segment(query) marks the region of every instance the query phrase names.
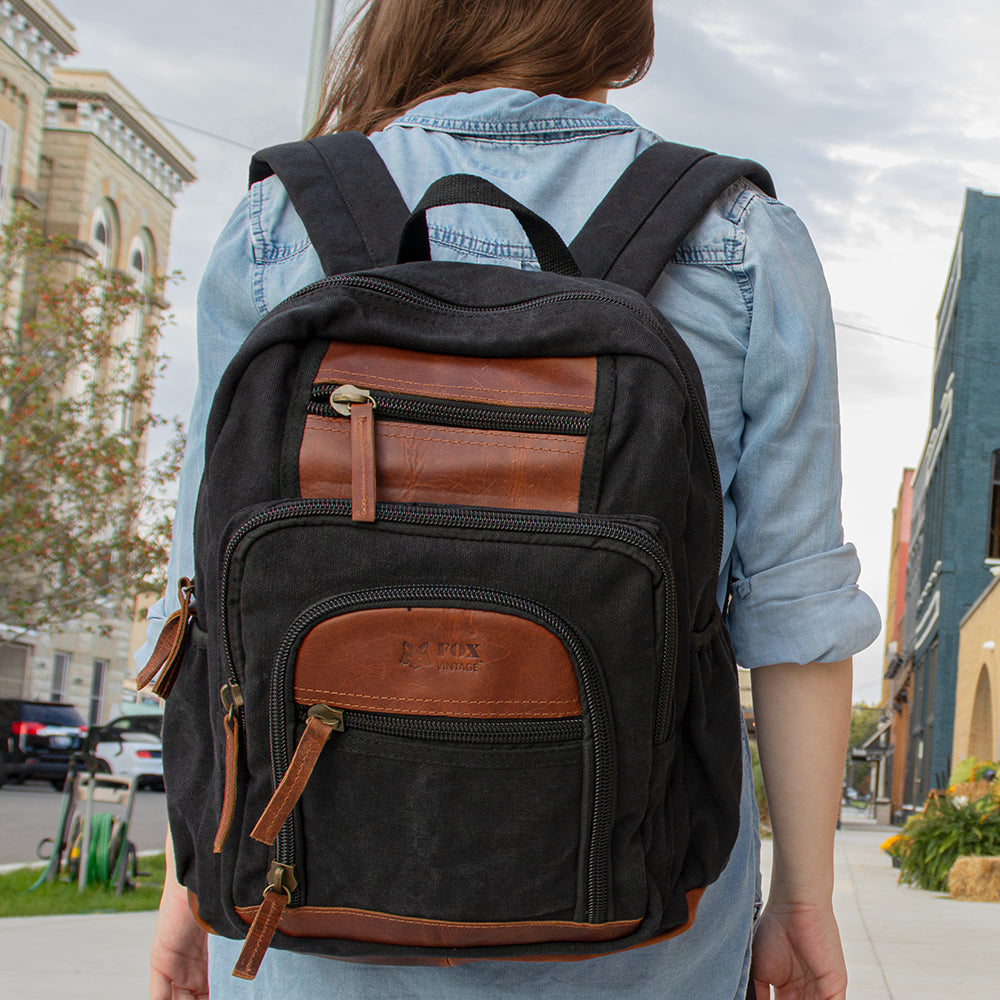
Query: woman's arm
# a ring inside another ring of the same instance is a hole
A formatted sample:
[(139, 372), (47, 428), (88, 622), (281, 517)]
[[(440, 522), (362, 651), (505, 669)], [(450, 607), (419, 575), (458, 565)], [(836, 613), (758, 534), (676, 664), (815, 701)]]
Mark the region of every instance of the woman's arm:
[(782, 664), (758, 667), (751, 672), (757, 739), (773, 832), (773, 866), (768, 901), (755, 933), (751, 974), (756, 1000), (767, 1000), (773, 984), (778, 1000), (843, 1000), (846, 994), (847, 973), (832, 904), (834, 835), (839, 808), (851, 708), (852, 662), (846, 660), (834, 663)]
[(207, 1000), (209, 993), (207, 961), (207, 934), (195, 921), (188, 903), (187, 891), (177, 881), (171, 837), (168, 830), (166, 845), (166, 876), (150, 953), (150, 1000)]

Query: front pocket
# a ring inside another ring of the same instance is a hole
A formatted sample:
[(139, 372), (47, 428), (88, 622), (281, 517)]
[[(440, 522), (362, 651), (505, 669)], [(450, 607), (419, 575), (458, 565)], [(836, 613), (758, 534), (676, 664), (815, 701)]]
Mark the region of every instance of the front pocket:
[[(287, 773), (305, 731), (313, 729), (291, 797), (277, 808), (276, 862), (295, 865), (298, 887), (282, 881), (291, 899), (280, 928), (307, 926), (330, 938), (331, 914), (396, 914), (450, 946), (479, 939), (489, 925), (502, 945), (527, 929), (548, 941), (608, 940), (628, 934), (646, 912), (647, 879), (641, 841), (648, 800), (652, 746), (673, 727), (674, 600), (667, 556), (645, 524), (597, 517), (381, 503), (374, 524), (352, 522), (349, 501), (302, 499), (265, 508), (236, 522), (223, 558), (220, 616), (224, 660), (244, 694), (249, 787), (234, 889), (235, 908), (252, 919), (274, 852), (249, 837)], [(577, 734), (548, 738), (546, 725), (576, 718)], [(306, 722), (302, 712), (342, 713)], [(490, 783), (490, 754), (497, 760), (496, 782)], [(402, 731), (417, 721), (422, 733)]]
[[(285, 798), (283, 810), (288, 816), (278, 836), (278, 862), (295, 866), (299, 882), (292, 904), (348, 907), (449, 921), (570, 920), (601, 923), (606, 912), (610, 819), (614, 794), (610, 722), (598, 676), (580, 639), (548, 610), (520, 597), (471, 588), (408, 587), (345, 595), (312, 607), (289, 630), (275, 664), (271, 700), (274, 779), (279, 795), (288, 774), (294, 779), (302, 808)], [(311, 755), (310, 774), (301, 774), (304, 713), (316, 717), (318, 705), (335, 713), (321, 750)], [(289, 712), (296, 716), (297, 751), (287, 737)]]

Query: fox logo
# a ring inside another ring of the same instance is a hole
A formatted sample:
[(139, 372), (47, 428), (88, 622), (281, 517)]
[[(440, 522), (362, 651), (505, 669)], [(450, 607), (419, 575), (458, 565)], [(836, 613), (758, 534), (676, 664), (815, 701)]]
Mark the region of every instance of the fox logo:
[(403, 654), (400, 661), (401, 666), (409, 666), (412, 669), (418, 669), (432, 666), (431, 659), (429, 652), (429, 643), (426, 641), (417, 646), (403, 639)]

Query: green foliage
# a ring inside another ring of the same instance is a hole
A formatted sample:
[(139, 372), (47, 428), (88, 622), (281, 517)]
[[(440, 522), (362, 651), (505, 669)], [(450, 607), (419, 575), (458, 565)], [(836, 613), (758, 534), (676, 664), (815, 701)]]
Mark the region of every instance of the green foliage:
[(951, 798), (944, 795), (935, 795), (929, 799), (922, 812), (908, 820), (901, 833), (882, 844), (884, 850), (900, 862), (900, 882), (937, 892), (946, 892), (949, 872), (956, 859), (963, 856), (1000, 856), (1000, 807), (995, 797), (989, 795), (969, 803), (962, 797)]
[(866, 762), (858, 762), (851, 760), (851, 754), (854, 749), (862, 746), (877, 730), (882, 714), (881, 706), (861, 703), (852, 706), (847, 754), (848, 766), (847, 773), (851, 787), (859, 791), (867, 790), (867, 781), (873, 766)]
[(128, 890), (120, 896), (115, 895), (113, 888), (105, 885), (90, 885), (80, 894), (75, 882), (63, 879), (29, 891), (39, 876), (39, 868), (23, 868), (0, 876), (0, 917), (16, 917), (109, 912), (144, 911), (155, 910), (158, 906), (165, 874), (164, 856), (160, 854), (139, 859), (140, 875), (137, 879), (135, 888)]
[(972, 756), (965, 759), (955, 766), (949, 780), (949, 785), (952, 786), (985, 779), (990, 771), (994, 772), (994, 776), (1000, 775), (1000, 761), (979, 761), (976, 757)]
[(95, 611), (100, 618), (141, 592), (158, 589), (160, 568), (165, 565), (170, 523), (165, 494), (179, 467), (180, 428), (164, 459), (147, 466), (144, 459), (148, 428), (164, 422), (151, 411), (152, 390), (164, 362), (156, 350), (160, 332), (150, 302), (159, 289), (137, 287), (130, 277), (85, 263), (65, 239), (44, 237), (22, 213), (0, 229), (0, 621), (24, 629), (56, 626)]

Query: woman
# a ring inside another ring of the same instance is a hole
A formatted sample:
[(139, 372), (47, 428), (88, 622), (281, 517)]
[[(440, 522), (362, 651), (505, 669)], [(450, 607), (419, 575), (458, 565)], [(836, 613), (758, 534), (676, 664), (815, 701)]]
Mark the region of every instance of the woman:
[[(740, 836), (723, 876), (705, 892), (694, 927), (675, 940), (581, 963), (477, 963), (451, 968), (367, 966), (270, 951), (252, 984), (229, 978), (240, 943), (213, 938), (209, 948), (191, 916), (184, 891), (168, 877), (152, 952), (152, 1000), (207, 995), (206, 949), (213, 997), (463, 998), (511, 997), (743, 999), (751, 971), (758, 1000), (774, 985), (781, 1000), (834, 1000), (845, 996), (846, 974), (832, 906), (832, 848), (850, 707), (851, 657), (876, 637), (879, 616), (856, 586), (859, 563), (840, 531), (840, 469), (832, 318), (820, 268), (805, 231), (789, 209), (742, 181), (726, 192), (675, 255), (650, 297), (690, 345), (703, 373), (724, 494), (725, 546), (721, 579), (730, 583), (728, 621), (739, 661), (752, 668), (758, 737), (774, 833), (774, 865), (768, 904), (758, 919), (757, 818), (746, 761)], [(479, 173), (545, 218), (568, 243), (624, 168), (657, 138), (606, 102), (608, 87), (622, 87), (642, 77), (653, 56), (652, 0), (370, 0), (339, 49), (324, 109), (313, 132), (354, 129), (368, 133), (411, 208), (434, 179), (448, 173)], [(207, 407), (226, 363), (261, 316), (289, 294), (322, 276), (318, 259), (278, 180), (271, 178), (254, 186), (222, 234), (202, 284), (199, 319), (200, 376), (177, 512), (170, 578), (192, 574), (192, 510), (202, 465)], [(444, 211), (430, 227), (434, 258), (536, 267), (533, 252), (513, 219), (485, 208), (464, 206)], [(165, 600), (150, 612), (151, 637), (172, 609)]]

